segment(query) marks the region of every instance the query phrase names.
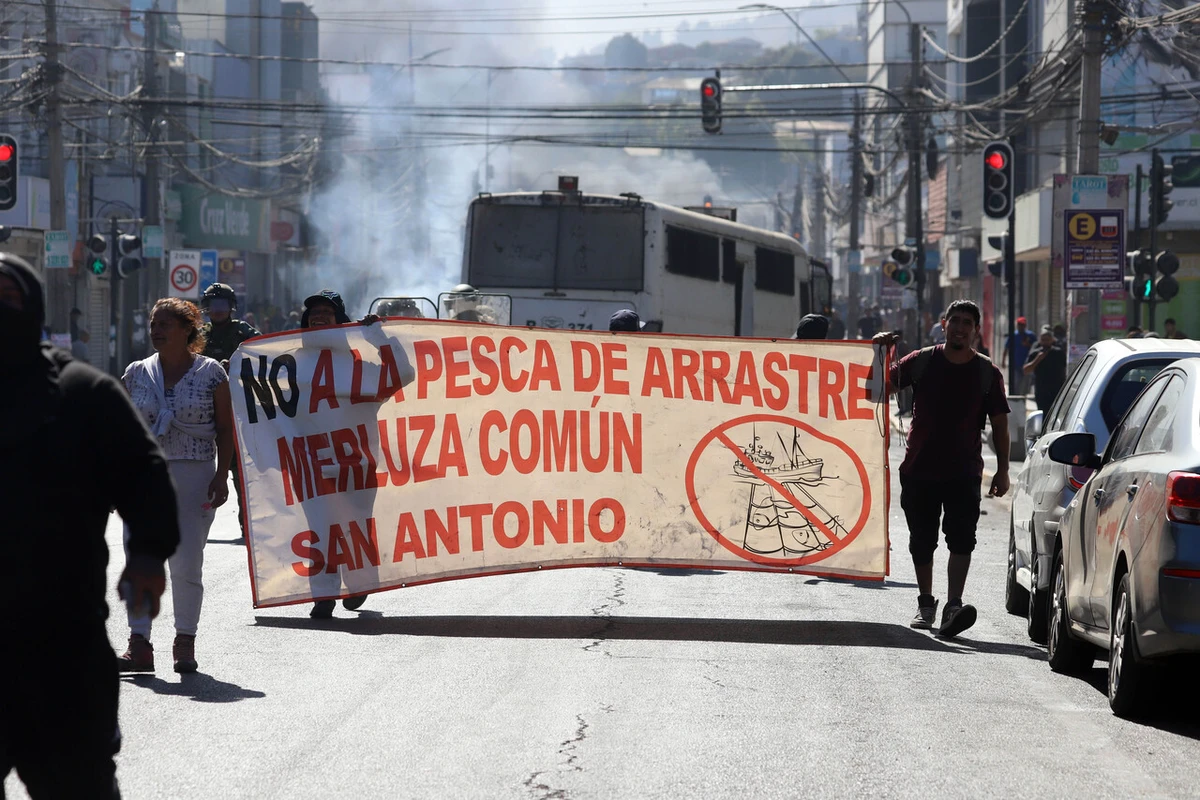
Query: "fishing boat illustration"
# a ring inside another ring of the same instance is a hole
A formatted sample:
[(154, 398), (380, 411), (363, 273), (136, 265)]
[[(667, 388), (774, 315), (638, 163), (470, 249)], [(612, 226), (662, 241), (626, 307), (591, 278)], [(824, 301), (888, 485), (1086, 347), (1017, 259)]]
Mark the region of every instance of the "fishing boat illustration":
[[(839, 518), (820, 503), (810, 490), (822, 484), (823, 459), (807, 457), (799, 443), (799, 432), (795, 427), (790, 447), (781, 435), (776, 434), (785, 457), (777, 459), (775, 453), (762, 445), (755, 429), (750, 444), (743, 448), (742, 456), (753, 465), (753, 469), (740, 458), (735, 460), (733, 467), (734, 475), (751, 486), (742, 547), (750, 552), (787, 558), (805, 555), (825, 550), (848, 533)], [(781, 494), (774, 485), (781, 486), (785, 491)]]
[[(743, 449), (743, 453), (762, 475), (780, 482), (789, 481), (799, 481), (816, 484), (821, 481), (823, 459), (808, 458), (799, 444), (798, 430), (793, 427), (793, 439), (790, 449), (784, 442), (782, 436), (777, 435), (784, 450), (789, 456), (787, 462), (776, 465), (774, 454), (762, 446), (757, 435), (753, 435), (753, 441)], [(753, 470), (739, 459), (734, 461), (734, 472), (741, 477), (748, 478), (758, 477)]]

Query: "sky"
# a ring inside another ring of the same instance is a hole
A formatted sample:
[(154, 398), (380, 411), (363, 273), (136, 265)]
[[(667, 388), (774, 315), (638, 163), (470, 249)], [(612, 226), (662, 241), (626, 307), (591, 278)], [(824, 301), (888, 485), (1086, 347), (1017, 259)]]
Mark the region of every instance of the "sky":
[[(355, 57), (394, 60), (407, 59), (409, 27), (413, 31), (414, 57), (445, 47), (451, 50), (437, 56), (445, 63), (477, 63), (486, 54), (510, 63), (552, 64), (564, 57), (600, 50), (612, 38), (628, 31), (649, 44), (668, 44), (681, 38), (691, 45), (710, 37), (710, 33), (681, 34), (680, 30), (719, 29), (710, 38), (720, 40), (749, 36), (775, 47), (795, 38), (796, 30), (780, 13), (737, 10), (746, 0), (452, 0), (310, 0), (321, 21), (322, 54), (327, 57)], [(808, 31), (854, 24), (858, 4), (845, 0), (791, 0), (787, 4)]]

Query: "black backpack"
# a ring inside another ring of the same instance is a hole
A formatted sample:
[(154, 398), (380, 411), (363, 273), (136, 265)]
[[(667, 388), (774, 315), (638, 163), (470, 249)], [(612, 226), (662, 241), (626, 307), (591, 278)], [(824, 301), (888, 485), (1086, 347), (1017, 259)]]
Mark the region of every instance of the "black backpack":
[[(979, 368), (979, 374), (984, 410), (981, 415), (980, 424), (980, 430), (985, 429), (987, 418), (987, 401), (993, 381), (993, 363), (989, 357), (977, 353), (975, 360)], [(919, 349), (910, 370), (911, 384), (915, 388), (932, 357), (937, 345)]]

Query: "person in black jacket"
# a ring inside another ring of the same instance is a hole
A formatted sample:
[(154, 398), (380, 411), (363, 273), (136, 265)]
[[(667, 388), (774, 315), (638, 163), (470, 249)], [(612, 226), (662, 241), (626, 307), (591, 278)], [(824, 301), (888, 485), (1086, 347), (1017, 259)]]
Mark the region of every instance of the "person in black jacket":
[(165, 584), (164, 562), (177, 546), (176, 500), (165, 457), (117, 381), (39, 340), (44, 320), (44, 291), (38, 274), (20, 258), (0, 252), (0, 459), (0, 504), (6, 517), (0, 528), (0, 609), (0, 636), (10, 649), (0, 661), (0, 784), (14, 767), (32, 797), (119, 797), (114, 756), (119, 749), (117, 663), (106, 633), (106, 572), (109, 548), (104, 535), (113, 507), (129, 525), (129, 559), (118, 583), (122, 597), (156, 615)]

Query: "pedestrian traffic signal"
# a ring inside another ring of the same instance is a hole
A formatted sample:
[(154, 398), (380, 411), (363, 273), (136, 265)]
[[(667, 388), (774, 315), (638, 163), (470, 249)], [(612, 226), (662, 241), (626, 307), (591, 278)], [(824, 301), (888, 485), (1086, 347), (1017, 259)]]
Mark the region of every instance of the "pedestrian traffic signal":
[(990, 143), (984, 148), (983, 155), (984, 212), (987, 217), (993, 219), (1007, 219), (1014, 209), (1013, 192), (1013, 149), (1007, 142), (996, 141)]
[(1151, 187), (1149, 202), (1149, 214), (1151, 226), (1156, 227), (1166, 221), (1173, 206), (1173, 202), (1167, 197), (1174, 189), (1172, 177), (1173, 166), (1166, 163), (1156, 149), (1152, 154), (1152, 161), (1150, 177)]
[(90, 253), (88, 264), (90, 272), (96, 276), (104, 275), (107, 271), (109, 265), (107, 255), (109, 247), (107, 237), (100, 234), (94, 234), (88, 241), (88, 249)]
[(722, 91), (720, 79), (712, 77), (702, 79), (700, 90), (701, 95), (702, 127), (705, 132), (715, 134), (721, 132), (722, 118)]
[(0, 134), (0, 211), (5, 211), (14, 208), (18, 199), (18, 151), (16, 139), (9, 134)]
[(1137, 302), (1148, 302), (1152, 297), (1154, 290), (1154, 264), (1147, 249), (1127, 253), (1131, 274), (1127, 280), (1128, 295)]
[(1179, 292), (1179, 284), (1174, 275), (1179, 270), (1180, 262), (1179, 257), (1169, 251), (1162, 251), (1155, 256), (1155, 271), (1159, 274), (1154, 280), (1154, 290), (1160, 300), (1168, 301), (1174, 298)]
[(139, 236), (128, 234), (123, 234), (118, 237), (117, 244), (117, 273), (120, 278), (124, 278), (143, 266), (143, 260), (139, 257), (130, 255), (141, 248), (141, 241)]
[(913, 281), (913, 271), (906, 267), (902, 266), (895, 261), (890, 260), (884, 262), (882, 266), (882, 272), (884, 276), (894, 281), (902, 286), (907, 286)]

